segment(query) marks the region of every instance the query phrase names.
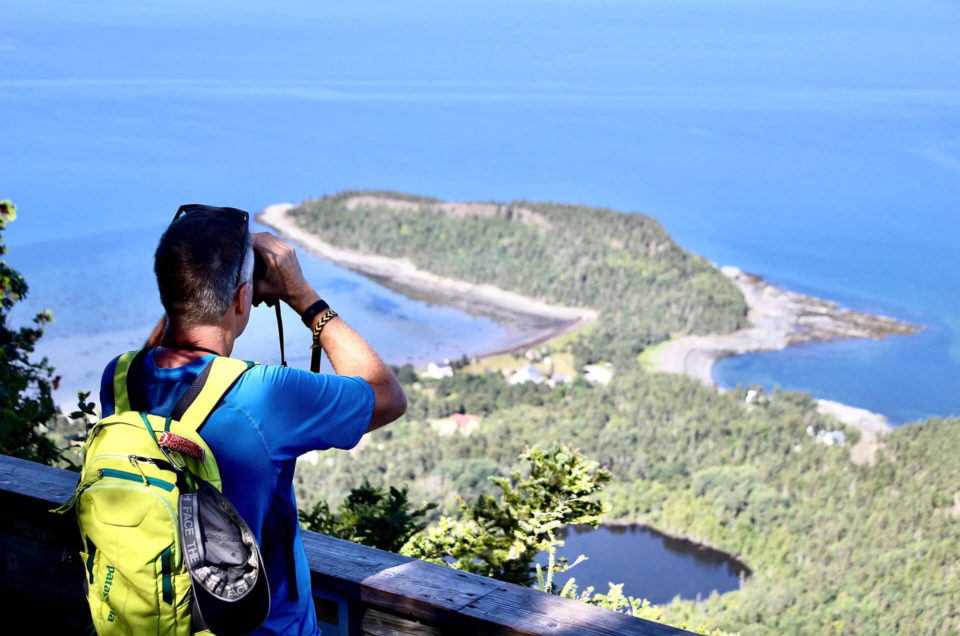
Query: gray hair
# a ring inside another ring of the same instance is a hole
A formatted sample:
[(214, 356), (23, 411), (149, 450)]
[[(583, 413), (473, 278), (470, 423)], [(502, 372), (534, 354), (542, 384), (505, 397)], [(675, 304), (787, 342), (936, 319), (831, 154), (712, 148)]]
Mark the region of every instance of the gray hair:
[(241, 285), (252, 280), (254, 261), (251, 237), (245, 223), (239, 223), (240, 214), (216, 211), (185, 214), (172, 222), (161, 238), (155, 253), (155, 269), (161, 301), (172, 324), (181, 327), (217, 324), (228, 312)]

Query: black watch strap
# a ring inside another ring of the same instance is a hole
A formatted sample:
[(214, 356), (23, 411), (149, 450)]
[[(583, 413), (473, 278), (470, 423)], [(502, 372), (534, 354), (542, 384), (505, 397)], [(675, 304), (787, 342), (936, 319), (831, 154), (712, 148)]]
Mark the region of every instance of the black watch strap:
[(321, 298), (305, 310), (301, 316), (302, 321), (307, 328), (312, 328), (312, 322), (316, 316), (329, 309), (329, 304), (323, 300)]

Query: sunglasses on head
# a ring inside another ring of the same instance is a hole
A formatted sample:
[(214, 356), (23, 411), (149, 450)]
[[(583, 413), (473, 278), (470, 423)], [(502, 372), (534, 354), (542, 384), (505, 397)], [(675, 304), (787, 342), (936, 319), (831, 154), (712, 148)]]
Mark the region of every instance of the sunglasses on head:
[[(200, 204), (186, 204), (179, 207), (174, 217), (174, 221), (186, 214), (211, 214), (228, 215), (238, 219), (243, 227), (243, 239), (245, 245), (246, 243), (246, 238), (249, 233), (249, 215), (246, 211), (230, 207), (223, 207), (211, 206)], [(242, 282), (242, 272), (245, 259), (241, 259), (238, 269), (236, 279), (236, 285), (239, 287)]]

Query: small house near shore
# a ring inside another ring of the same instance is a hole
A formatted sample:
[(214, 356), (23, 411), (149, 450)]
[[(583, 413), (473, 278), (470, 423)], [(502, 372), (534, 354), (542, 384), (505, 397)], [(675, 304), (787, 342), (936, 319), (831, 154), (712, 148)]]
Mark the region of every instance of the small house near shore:
[(422, 375), (425, 377), (432, 379), (440, 379), (454, 376), (454, 372), (449, 360), (446, 360), (439, 365), (433, 362), (430, 362), (426, 371)]
[(531, 382), (535, 384), (541, 384), (546, 380), (541, 373), (532, 365), (529, 364), (517, 370), (508, 380), (509, 384), (513, 385)]
[(610, 383), (614, 374), (614, 371), (611, 363), (607, 362), (584, 366), (584, 376), (587, 381), (596, 384), (606, 385)]

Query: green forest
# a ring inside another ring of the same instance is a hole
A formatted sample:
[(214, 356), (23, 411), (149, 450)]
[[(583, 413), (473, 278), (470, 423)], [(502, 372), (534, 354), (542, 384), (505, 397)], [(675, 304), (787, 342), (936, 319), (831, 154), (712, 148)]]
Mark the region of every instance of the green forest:
[[(679, 248), (653, 218), (579, 206), (523, 202), (499, 205), (494, 215), (451, 215), (438, 208), (436, 200), (382, 192), (362, 194), (408, 201), (408, 210), (370, 204), (348, 209), (344, 202), (361, 193), (349, 192), (302, 204), (294, 211), (301, 225), (337, 246), (409, 259), (425, 271), (494, 285), (539, 299), (595, 309), (601, 313), (596, 325), (549, 347), (551, 354), (574, 353), (578, 364), (613, 361), (615, 374), (609, 385), (594, 385), (580, 378), (566, 385), (510, 385), (500, 373), (460, 373), (437, 381), (418, 378), (411, 368), (398, 369), (410, 402), (407, 415), (352, 452), (325, 452), (317, 465), (301, 462), (296, 480), (301, 505), (340, 501), (366, 480), (374, 487), (407, 487), (411, 503), (439, 502), (437, 510), (420, 509), (430, 520), (491, 493), (527, 447), (568, 444), (612, 474), (601, 495), (606, 521), (635, 522), (719, 548), (740, 558), (754, 572), (742, 589), (696, 602), (676, 600), (660, 609), (668, 622), (753, 634), (918, 634), (955, 632), (960, 626), (960, 464), (960, 418), (933, 419), (904, 426), (886, 435), (871, 462), (853, 463), (849, 450), (860, 434), (848, 428), (846, 446), (818, 444), (806, 429), (843, 429), (842, 424), (819, 415), (809, 395), (778, 391), (748, 401), (747, 387), (721, 394), (685, 377), (646, 372), (636, 359), (645, 347), (674, 335), (732, 331), (746, 322), (741, 294), (710, 263)], [(480, 415), (480, 427), (469, 435), (438, 436), (430, 422), (457, 412)]]

